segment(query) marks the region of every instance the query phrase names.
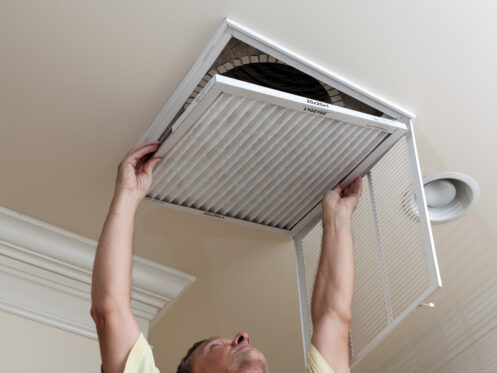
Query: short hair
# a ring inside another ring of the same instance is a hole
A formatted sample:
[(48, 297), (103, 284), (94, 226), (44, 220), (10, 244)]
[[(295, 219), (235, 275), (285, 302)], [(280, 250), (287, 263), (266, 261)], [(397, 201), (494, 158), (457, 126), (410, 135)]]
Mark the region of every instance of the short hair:
[(208, 339), (205, 339), (194, 343), (190, 348), (187, 353), (183, 358), (177, 368), (177, 369), (176, 373), (192, 373), (193, 363), (193, 353), (196, 349), (196, 348), (207, 340)]

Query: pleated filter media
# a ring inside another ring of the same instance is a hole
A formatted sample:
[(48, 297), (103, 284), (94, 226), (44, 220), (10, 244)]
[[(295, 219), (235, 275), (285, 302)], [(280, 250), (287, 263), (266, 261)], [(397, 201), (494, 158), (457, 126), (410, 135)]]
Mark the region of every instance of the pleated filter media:
[(319, 203), (325, 190), (341, 181), (353, 171), (372, 151), (395, 131), (404, 131), (402, 127), (385, 119), (379, 121), (365, 114), (358, 118), (348, 114), (349, 110), (341, 108), (217, 75), (178, 120), (156, 154), (164, 159), (154, 171), (153, 183), (148, 198), (157, 201), (197, 210), (212, 216), (232, 218), (289, 231)]
[[(363, 178), (363, 192), (353, 217), (354, 253), (354, 293), (352, 309), (352, 320), (350, 336), (350, 356), (352, 366), (358, 361), (371, 349), (402, 319), (430, 293), (438, 286), (437, 278), (430, 270), (430, 263), (433, 259), (427, 252), (423, 238), (422, 226), (415, 205), (409, 200), (414, 195), (410, 163), (406, 139), (402, 138)], [(310, 315), (310, 304), (321, 250), (322, 228), (320, 221), (311, 230), (300, 238), (305, 286), (304, 298), (306, 314), (304, 320), (309, 331), (308, 339), (312, 333), (312, 325)]]

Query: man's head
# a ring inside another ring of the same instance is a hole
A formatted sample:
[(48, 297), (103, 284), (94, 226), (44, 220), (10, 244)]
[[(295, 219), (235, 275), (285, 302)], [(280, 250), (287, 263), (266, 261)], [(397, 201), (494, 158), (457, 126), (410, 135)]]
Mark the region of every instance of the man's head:
[(231, 340), (219, 337), (214, 337), (198, 342), (192, 346), (178, 367), (177, 373), (267, 373), (268, 370), (264, 355), (258, 350), (250, 344), (250, 340), (248, 334), (244, 332), (240, 332)]

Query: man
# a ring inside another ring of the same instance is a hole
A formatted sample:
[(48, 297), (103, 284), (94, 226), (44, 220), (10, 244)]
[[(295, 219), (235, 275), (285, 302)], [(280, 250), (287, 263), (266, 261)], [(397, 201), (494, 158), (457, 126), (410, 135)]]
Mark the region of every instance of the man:
[[(160, 162), (161, 158), (149, 156), (159, 147), (158, 141), (139, 145), (131, 149), (119, 165), (114, 196), (98, 244), (93, 270), (91, 315), (96, 324), (102, 360), (102, 371), (106, 373), (157, 373), (151, 349), (140, 330), (130, 310), (132, 243), (135, 212), (151, 186), (153, 169)], [(308, 371), (314, 373), (344, 373), (349, 371), (348, 337), (351, 319), (351, 308), (353, 289), (353, 247), (351, 225), (351, 218), (361, 193), (361, 177), (357, 179), (343, 191), (339, 186), (325, 193), (322, 201), (323, 219), (323, 242), (311, 307), (314, 332), (308, 354)], [(251, 344), (247, 333), (241, 332), (232, 340), (219, 337), (214, 337), (195, 343), (180, 363), (176, 373), (267, 373), (268, 369), (264, 355)]]

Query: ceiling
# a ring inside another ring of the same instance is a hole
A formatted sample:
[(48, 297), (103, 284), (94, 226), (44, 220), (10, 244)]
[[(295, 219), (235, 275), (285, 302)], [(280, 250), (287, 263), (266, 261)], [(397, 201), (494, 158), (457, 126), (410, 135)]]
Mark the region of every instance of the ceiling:
[[(477, 179), (481, 189), (481, 199), (469, 215), (448, 224), (434, 226), (434, 235), (444, 287), (432, 297), (436, 309), (418, 309), (377, 348), (355, 368), (352, 372), (422, 371), (413, 365), (405, 369), (416, 350), (415, 361), (426, 363), (443, 355), (447, 372), (456, 359), (481, 359), (474, 372), (494, 371), (485, 359), (485, 350), (474, 347), (491, 337), (492, 323), (482, 323), (479, 328), (488, 330), (488, 334), (471, 335), (471, 328), (464, 329), (474, 343), (460, 347), (461, 354), (454, 355), (450, 342), (435, 355), (414, 346), (449, 340), (447, 331), (463, 319), (451, 317), (456, 310), (463, 310), (469, 297), (491, 285), (497, 274), (496, 258), (497, 180), (492, 163), (497, 157), (497, 127), (493, 122), (493, 102), (497, 94), (497, 31), (495, 2), (434, 1), (403, 2), (388, 0), (372, 2), (310, 1), (305, 3), (255, 0), (248, 2), (220, 1), (199, 2), (131, 1), (0, 1), (0, 165), (2, 172), (0, 205), (97, 240), (110, 201), (117, 164), (128, 149), (138, 141), (226, 15), (316, 63), (417, 114), (415, 128), (423, 174), (442, 171), (460, 171)], [(134, 253), (195, 275), (198, 281), (177, 303), (149, 335), (161, 370), (171, 371), (193, 338), (214, 334), (233, 334), (240, 329), (247, 329), (266, 355), (273, 371), (302, 372), (303, 363), (293, 247), (291, 241), (272, 233), (144, 204), (137, 215)], [(497, 303), (490, 300), (480, 305), (489, 316), (497, 313)]]

